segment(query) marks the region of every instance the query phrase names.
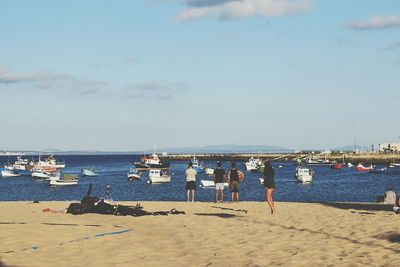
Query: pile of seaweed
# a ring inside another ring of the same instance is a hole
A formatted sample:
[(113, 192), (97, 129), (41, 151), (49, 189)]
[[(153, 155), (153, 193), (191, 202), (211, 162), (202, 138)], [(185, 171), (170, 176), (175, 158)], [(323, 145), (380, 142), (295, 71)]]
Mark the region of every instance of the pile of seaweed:
[(75, 215), (90, 213), (104, 214), (113, 215), (124, 215), (122, 216), (130, 215), (135, 217), (149, 215), (163, 215), (165, 216), (171, 214), (185, 214), (185, 211), (179, 211), (175, 209), (171, 209), (170, 211), (163, 211), (149, 212), (144, 210), (142, 206), (138, 203), (134, 206), (130, 206), (114, 204), (110, 203), (104, 199), (102, 199), (96, 196), (91, 196), (92, 184), (90, 184), (88, 190), (86, 194), (82, 199), (80, 203), (71, 203), (67, 209), (67, 213)]

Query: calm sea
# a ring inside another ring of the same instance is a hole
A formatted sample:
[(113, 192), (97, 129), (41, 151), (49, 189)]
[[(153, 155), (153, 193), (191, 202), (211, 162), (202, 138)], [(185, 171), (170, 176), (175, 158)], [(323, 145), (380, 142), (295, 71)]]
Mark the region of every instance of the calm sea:
[[(35, 181), (28, 177), (0, 178), (0, 201), (15, 201), (22, 200), (27, 201), (80, 200), (87, 191), (89, 184), (93, 184), (92, 194), (104, 198), (107, 185), (111, 185), (111, 198), (117, 201), (185, 201), (185, 178), (184, 174), (187, 162), (183, 161), (171, 161), (171, 170), (173, 174), (171, 182), (167, 184), (147, 184), (147, 173), (142, 173), (142, 181), (128, 181), (126, 175), (133, 162), (140, 159), (140, 155), (72, 155), (70, 156), (57, 156), (57, 160), (64, 160), (67, 165), (63, 172), (80, 174), (81, 168), (94, 168), (100, 175), (96, 177), (79, 177), (79, 182), (77, 186), (52, 187), (45, 181)], [(340, 170), (332, 170), (327, 166), (313, 166), (315, 174), (312, 184), (297, 184), (293, 176), (296, 165), (291, 162), (273, 162), (276, 172), (276, 191), (274, 195), (275, 200), (282, 201), (323, 202), (339, 201), (348, 202), (375, 202), (376, 196), (382, 194), (388, 186), (392, 187), (396, 192), (400, 194), (400, 171), (391, 169), (386, 173), (381, 174), (361, 173), (352, 168), (344, 168)], [(255, 173), (245, 172), (245, 180), (240, 186), (240, 199), (246, 201), (264, 201), (265, 196), (264, 189), (259, 183), (258, 179), (260, 175)], [(211, 179), (200, 173), (198, 177), (196, 196), (196, 201), (213, 201), (215, 194), (214, 189), (198, 187), (201, 179)], [(0, 157), (0, 162), (14, 162), (16, 157)], [(215, 161), (204, 161), (205, 166), (216, 166)], [(228, 170), (231, 162), (223, 162), (223, 167)], [(243, 162), (237, 162), (239, 169), (244, 170)], [(230, 200), (230, 194), (225, 194), (225, 199)], [(282, 168), (277, 167), (282, 164)]]

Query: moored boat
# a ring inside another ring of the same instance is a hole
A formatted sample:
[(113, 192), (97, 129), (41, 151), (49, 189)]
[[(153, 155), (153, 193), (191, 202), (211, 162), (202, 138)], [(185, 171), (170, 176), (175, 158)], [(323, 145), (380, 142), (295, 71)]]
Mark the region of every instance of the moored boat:
[(332, 162), (327, 159), (314, 158), (310, 157), (306, 159), (305, 164), (308, 165), (330, 165)]
[(136, 169), (139, 170), (159, 169), (169, 169), (170, 167), (170, 163), (162, 159), (160, 159), (156, 153), (154, 153), (150, 156), (144, 156), (139, 162), (135, 162), (133, 163)]
[(2, 169), (1, 172), (1, 176), (4, 177), (17, 177), (21, 175), (15, 170), (3, 169)]
[(213, 175), (214, 174), (214, 170), (215, 169), (206, 167), (205, 169), (204, 167), (204, 173), (207, 175)]
[(337, 163), (332, 163), (330, 166), (331, 169), (342, 169), (343, 168), (343, 164)]
[(361, 172), (364, 171), (369, 171), (373, 170), (373, 166), (371, 165), (367, 167), (360, 163), (357, 165), (357, 171)]
[(387, 168), (385, 167), (382, 168), (369, 170), (371, 171), (368, 172), (376, 174), (382, 173), (385, 173), (387, 170)]
[[(215, 187), (215, 182), (211, 180), (201, 180), (200, 182), (200, 186), (206, 188), (210, 188)], [(224, 183), (224, 187), (229, 187), (229, 183)]]
[(306, 183), (307, 182), (311, 182), (313, 178), (314, 172), (312, 169), (305, 167), (304, 167), (301, 166), (296, 168), (295, 173), (294, 175), (297, 181), (300, 182)]
[(171, 180), (171, 176), (167, 170), (154, 169), (150, 169), (148, 179), (149, 183), (163, 183), (170, 182)]
[(75, 185), (79, 182), (78, 181), (77, 175), (73, 174), (69, 174), (59, 173), (61, 174), (50, 178), (50, 180), (49, 184), (55, 186), (62, 186), (71, 185)]
[(197, 173), (203, 173), (203, 168), (199, 163), (195, 155), (191, 160), (192, 164), (192, 168), (195, 170), (196, 170)]
[(100, 175), (93, 169), (81, 169), (81, 172), (82, 176), (87, 176), (92, 177)]
[(248, 171), (255, 171), (262, 166), (263, 166), (263, 163), (261, 159), (252, 157), (245, 163), (246, 169)]
[(140, 177), (140, 173), (136, 168), (132, 168), (128, 171), (127, 176), (128, 180), (138, 180), (142, 179)]

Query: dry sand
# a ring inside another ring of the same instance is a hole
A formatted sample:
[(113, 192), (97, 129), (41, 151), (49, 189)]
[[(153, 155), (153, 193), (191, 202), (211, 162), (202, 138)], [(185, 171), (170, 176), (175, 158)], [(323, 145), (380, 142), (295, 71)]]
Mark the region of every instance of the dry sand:
[[(276, 203), (278, 213), (271, 215), (266, 203), (256, 202), (224, 203), (140, 202), (146, 211), (168, 210), (175, 208), (186, 212), (185, 215), (151, 216), (138, 217), (91, 214), (73, 215), (62, 213), (70, 202), (43, 202), (36, 204), (29, 202), (0, 202), (0, 257), (5, 265), (20, 266), (212, 266), (385, 266), (400, 266), (400, 216), (395, 214), (386, 206), (375, 204), (332, 204)], [(60, 212), (42, 212), (46, 208)], [(122, 204), (136, 204), (126, 202)]]

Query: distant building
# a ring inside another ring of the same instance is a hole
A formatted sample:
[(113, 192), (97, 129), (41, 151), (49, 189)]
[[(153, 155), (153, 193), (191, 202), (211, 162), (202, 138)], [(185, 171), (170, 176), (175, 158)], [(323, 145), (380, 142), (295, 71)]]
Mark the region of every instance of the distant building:
[(379, 152), (393, 153), (394, 152), (400, 152), (400, 143), (382, 143), (380, 144), (379, 145)]

